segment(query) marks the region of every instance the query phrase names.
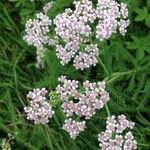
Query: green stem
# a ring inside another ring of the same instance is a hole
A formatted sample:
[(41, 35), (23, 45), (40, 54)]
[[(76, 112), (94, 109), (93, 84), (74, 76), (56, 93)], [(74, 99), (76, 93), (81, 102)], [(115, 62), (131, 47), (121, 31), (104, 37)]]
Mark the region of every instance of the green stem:
[(100, 63), (104, 70), (107, 76), (109, 75), (109, 73), (105, 65), (101, 59), (99, 57), (98, 59), (99, 63)]
[(117, 72), (112, 74), (111, 76), (113, 76), (113, 77), (107, 80), (106, 83), (110, 83), (114, 81), (121, 76), (122, 76), (134, 73), (137, 71), (134, 70), (129, 70), (131, 71), (121, 72)]
[(20, 102), (25, 108), (25, 104), (20, 96), (18, 88), (18, 80), (16, 68), (19, 61), (19, 60), (25, 51), (24, 49), (19, 55), (16, 60), (14, 64), (13, 70), (14, 76), (15, 89), (19, 100), (20, 100)]
[(66, 116), (63, 111), (60, 105), (59, 110), (64, 120), (65, 118), (66, 120)]
[(42, 134), (44, 135), (46, 142), (47, 140), (47, 143), (49, 146), (51, 150), (55, 150), (54, 149), (52, 142), (52, 139), (50, 138), (51, 134), (51, 132), (48, 125), (45, 125), (44, 128), (46, 129), (45, 133)]
[(134, 70), (128, 70), (130, 71), (122, 72), (117, 72), (112, 74), (113, 76), (116, 75), (120, 76), (130, 74), (137, 72)]
[(150, 145), (148, 144), (137, 143), (139, 144), (137, 145), (148, 147), (150, 147)]
[(111, 116), (108, 105), (107, 104), (106, 102), (105, 106), (108, 118), (109, 117)]

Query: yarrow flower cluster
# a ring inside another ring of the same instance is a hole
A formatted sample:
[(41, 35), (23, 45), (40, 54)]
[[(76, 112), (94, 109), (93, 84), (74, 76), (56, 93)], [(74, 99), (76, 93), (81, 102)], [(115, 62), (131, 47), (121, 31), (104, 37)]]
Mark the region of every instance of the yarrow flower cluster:
[(98, 56), (99, 52), (98, 46), (95, 44), (86, 44), (86, 46), (83, 45), (88, 42), (89, 42), (91, 34), (92, 34), (90, 24), (89, 26), (88, 22), (92, 22), (91, 23), (95, 20), (96, 16), (93, 9), (93, 5), (91, 1), (87, 0), (83, 0), (85, 1), (74, 1), (75, 6), (75, 10), (74, 11), (70, 9), (66, 9), (64, 13), (60, 14), (58, 14), (54, 20), (54, 23), (56, 26), (55, 30), (57, 35), (64, 41), (64, 44), (60, 44), (56, 46), (56, 52), (57, 56), (61, 59), (61, 64), (64, 65), (71, 61), (73, 59), (74, 59), (73, 63), (76, 68), (76, 69), (80, 69), (82, 70), (92, 65), (96, 65), (97, 62), (96, 57)]
[(43, 44), (47, 44), (48, 43), (50, 38), (49, 37), (47, 34), (48, 34), (49, 30), (49, 26), (51, 25), (51, 21), (48, 16), (42, 13), (38, 13), (40, 14), (36, 14), (36, 19), (29, 19), (26, 23), (26, 30), (25, 28), (26, 35), (24, 36), (24, 40), (30, 45), (34, 45), (37, 49), (37, 66), (38, 68), (41, 64), (43, 67), (43, 60), (45, 49), (43, 46)]
[(58, 42), (54, 39), (50, 38), (48, 34), (49, 34), (50, 30), (51, 29), (49, 29), (52, 23), (52, 21), (46, 14), (51, 7), (52, 7), (53, 3), (51, 2), (49, 3), (43, 7), (44, 14), (43, 12), (41, 12), (36, 14), (36, 18), (34, 19), (30, 19), (26, 22), (25, 29), (25, 33), (26, 33), (24, 37), (23, 38), (27, 43), (29, 45), (34, 45), (37, 49), (37, 62), (36, 66), (39, 67), (44, 65), (43, 61), (44, 53), (47, 49), (44, 46), (44, 44), (55, 46), (54, 45)]
[(65, 120), (65, 122), (63, 126), (63, 129), (67, 131), (68, 132), (69, 132), (71, 138), (74, 139), (78, 136), (81, 131), (85, 131), (83, 130), (87, 127), (85, 125), (85, 121), (81, 121), (81, 122), (73, 120), (70, 118), (67, 120)]
[(97, 58), (99, 54), (99, 50), (97, 46), (97, 44), (90, 44), (92, 45), (87, 45), (85, 48), (86, 53), (82, 52), (78, 52), (80, 53), (75, 57), (73, 63), (74, 61), (74, 67), (75, 65), (76, 69), (80, 69), (82, 70), (86, 68), (88, 68), (92, 65), (94, 66), (96, 65), (98, 61), (97, 62)]
[[(73, 115), (75, 115), (79, 117), (82, 117), (86, 119), (90, 119), (96, 112), (97, 109), (99, 109), (103, 108), (104, 104), (109, 100), (109, 95), (105, 90), (105, 82), (91, 83), (89, 81), (85, 81), (83, 84), (83, 88), (81, 92), (78, 83), (79, 85), (79, 82), (74, 80), (67, 80), (65, 76), (61, 76), (59, 79), (59, 81), (63, 84), (57, 86), (56, 91), (60, 96), (62, 102), (62, 106), (63, 110), (67, 117), (73, 117)], [(67, 124), (68, 125), (67, 132), (70, 124)], [(78, 136), (78, 131), (77, 134)]]
[[(74, 59), (73, 63), (76, 68), (76, 69), (80, 69), (82, 70), (91, 66), (95, 66), (97, 62), (97, 58), (99, 54), (99, 49), (97, 45), (92, 43), (92, 39), (94, 36), (101, 41), (109, 38), (112, 34), (117, 32), (117, 28), (123, 36), (126, 32), (126, 29), (129, 24), (128, 16), (128, 12), (127, 5), (123, 3), (119, 4), (113, 0), (98, 0), (98, 2), (95, 8), (91, 0), (82, 0), (80, 1), (74, 1), (73, 3), (75, 6), (75, 10), (67, 9), (62, 13), (57, 15), (55, 19), (54, 18), (54, 23), (56, 26), (55, 30), (57, 35), (64, 41), (64, 44), (58, 44), (56, 47), (56, 52), (57, 56), (61, 59), (61, 64), (64, 65), (71, 61), (73, 59)], [(97, 24), (95, 28), (95, 29), (92, 28)], [(96, 34), (94, 33), (95, 31), (94, 30), (96, 30)]]
[[(127, 120), (125, 115), (121, 114), (123, 115), (119, 115), (117, 119), (116, 118), (115, 116), (108, 117), (106, 122), (107, 124), (105, 132), (102, 132), (102, 133), (98, 135), (98, 141), (100, 142), (99, 146), (101, 147), (101, 150), (130, 150), (137, 149), (137, 143), (131, 131), (129, 131), (128, 130), (133, 128), (135, 124), (134, 122), (130, 121)], [(125, 134), (126, 129), (127, 131)]]
[(118, 4), (120, 3), (115, 2), (115, 0), (98, 0), (98, 3), (96, 9), (96, 14), (98, 19), (99, 17), (99, 22), (96, 28), (96, 38), (100, 39), (102, 42), (102, 40), (110, 38), (110, 37), (112, 34), (117, 32), (117, 29), (119, 29), (120, 33), (124, 36), (127, 31), (126, 29), (129, 24), (128, 16), (128, 12), (127, 5), (124, 3)]
[(30, 105), (29, 107), (24, 107), (24, 110), (27, 114), (27, 119), (32, 120), (33, 120), (35, 124), (45, 124), (49, 122), (49, 118), (51, 118), (53, 116), (54, 112), (52, 109), (51, 105), (46, 101), (46, 97), (45, 97), (47, 93), (47, 90), (44, 88), (40, 89), (34, 89), (32, 92), (31, 90), (27, 96), (30, 100), (31, 98)]
[(43, 48), (43, 44), (48, 43), (49, 37), (47, 34), (49, 31), (49, 26), (50, 26), (52, 21), (50, 20), (48, 16), (42, 13), (38, 13), (37, 15), (36, 13), (36, 19), (29, 19), (26, 23), (26, 30), (25, 28), (26, 36), (25, 34), (24, 39), (29, 45), (33, 45), (37, 47), (37, 49), (41, 49)]

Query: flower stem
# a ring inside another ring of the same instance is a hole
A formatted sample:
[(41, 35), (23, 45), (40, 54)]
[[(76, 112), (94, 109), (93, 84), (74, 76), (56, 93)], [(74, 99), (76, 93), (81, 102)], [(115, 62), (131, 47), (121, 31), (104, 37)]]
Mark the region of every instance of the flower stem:
[(139, 144), (137, 145), (148, 147), (150, 147), (150, 145), (148, 144), (137, 143)]
[(99, 57), (98, 60), (100, 64), (103, 68), (107, 76), (109, 75), (109, 73), (105, 65), (101, 59)]
[(107, 104), (106, 102), (105, 106), (108, 118), (109, 117), (111, 116), (108, 105)]

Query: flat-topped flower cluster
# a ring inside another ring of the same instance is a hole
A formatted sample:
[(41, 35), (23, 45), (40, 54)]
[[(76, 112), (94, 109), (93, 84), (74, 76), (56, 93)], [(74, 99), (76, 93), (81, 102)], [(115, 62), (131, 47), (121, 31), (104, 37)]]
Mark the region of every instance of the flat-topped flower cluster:
[(24, 110), (27, 114), (27, 119), (32, 120), (33, 120), (35, 124), (45, 124), (49, 122), (49, 118), (51, 118), (53, 116), (54, 112), (52, 109), (52, 106), (46, 101), (46, 97), (45, 97), (47, 93), (47, 90), (44, 88), (41, 89), (34, 89), (34, 90), (29, 92), (27, 96), (27, 97), (32, 100), (30, 100), (30, 106), (26, 107), (24, 107)]
[[(74, 115), (78, 116), (80, 119), (81, 117), (84, 118), (86, 120), (91, 118), (96, 112), (96, 110), (103, 108), (104, 104), (106, 104), (108, 102), (109, 98), (109, 94), (105, 89), (105, 82), (92, 83), (88, 81), (85, 81), (83, 84), (82, 90), (80, 92), (79, 82), (75, 80), (68, 80), (65, 76), (61, 76), (59, 79), (59, 81), (63, 84), (58, 85), (56, 89), (56, 91), (60, 96), (60, 98), (62, 102), (62, 107), (64, 112), (69, 119), (66, 120), (63, 128), (69, 131), (72, 131), (72, 126), (77, 126), (78, 124), (85, 128), (85, 121), (79, 122), (75, 121), (70, 118), (74, 116)], [(78, 133), (80, 128), (74, 128), (74, 132), (73, 137), (74, 138), (80, 133)], [(70, 136), (72, 137), (72, 133), (70, 132)], [(81, 128), (81, 132), (83, 129), (84, 128)]]
[[(100, 134), (98, 136), (98, 141), (100, 142), (99, 146), (101, 147), (101, 150), (130, 150), (137, 149), (137, 143), (131, 131), (129, 131), (128, 130), (133, 128), (135, 124), (134, 122), (130, 121), (127, 120), (125, 115), (121, 114), (123, 115), (119, 115), (117, 119), (114, 115), (112, 116), (107, 118), (106, 126), (106, 130)], [(125, 134), (126, 129), (127, 131)]]
[(86, 126), (85, 124), (87, 123), (84, 121), (76, 121), (71, 118), (70, 118), (66, 120), (65, 121), (63, 127), (63, 129), (67, 131), (70, 135), (70, 136), (72, 139), (76, 139), (76, 138), (80, 133), (81, 132), (85, 130)]
[(37, 13), (35, 18), (34, 19), (30, 19), (26, 22), (25, 29), (25, 33), (26, 33), (24, 37), (23, 38), (27, 43), (29, 45), (34, 45), (37, 49), (37, 61), (36, 66), (39, 67), (43, 67), (44, 65), (43, 59), (44, 55), (44, 54), (47, 49), (45, 46), (44, 48), (45, 44), (46, 44), (50, 46), (55, 46), (57, 42), (55, 39), (50, 37), (49, 35), (50, 29), (51, 24), (52, 26), (52, 21), (47, 15), (48, 10), (52, 7), (53, 3), (54, 2), (48, 2), (43, 8), (43, 12)]
[[(58, 14), (54, 20), (56, 34), (64, 40), (65, 44), (60, 44), (56, 46), (56, 53), (57, 55), (61, 60), (62, 65), (66, 64), (70, 61), (73, 60), (73, 65), (77, 68), (75, 69), (80, 69), (82, 70), (91, 66), (95, 66), (97, 62), (97, 58), (99, 54), (99, 49), (97, 45), (92, 43), (94, 43), (93, 38), (95, 39), (96, 38), (101, 41), (109, 38), (112, 34), (117, 32), (117, 28), (123, 36), (126, 32), (126, 29), (129, 24), (129, 20), (127, 19), (128, 15), (128, 10), (126, 4), (122, 3), (120, 4), (116, 2), (113, 0), (98, 0), (96, 7), (93, 5), (92, 1), (88, 0), (83, 0), (79, 1), (74, 1), (75, 9), (76, 10), (66, 9), (64, 13)], [(96, 33), (94, 33), (95, 31), (96, 29)], [(85, 45), (86, 43), (86, 46), (82, 46)], [(94, 47), (94, 52), (93, 50)]]
[[(57, 57), (62, 61), (60, 61), (62, 65), (68, 64), (71, 60), (73, 62), (73, 66), (77, 69), (84, 70), (82, 69), (88, 68), (93, 65), (94, 66), (97, 64), (98, 60), (100, 46), (96, 44), (98, 41), (102, 41), (110, 38), (112, 34), (118, 31), (124, 36), (127, 31), (126, 29), (129, 24), (127, 4), (123, 3), (119, 3), (114, 0), (98, 0), (96, 5), (90, 0), (82, 0), (78, 1), (73, 1), (74, 7), (74, 11), (69, 8), (64, 10), (64, 12), (59, 14), (52, 20), (46, 15), (49, 9), (53, 6), (53, 2), (46, 4), (43, 8), (44, 13), (40, 13), (36, 15), (37, 19), (32, 19), (34, 20), (29, 19), (26, 24), (26, 34), (24, 37), (25, 41), (30, 45), (33, 45), (37, 47), (37, 58), (38, 64), (42, 64), (43, 67), (42, 61), (44, 56), (44, 52), (45, 48), (43, 46), (46, 44), (55, 46)], [(54, 29), (56, 33), (56, 38), (49, 37), (50, 31), (49, 29), (52, 23), (54, 23)]]
[(49, 26), (50, 26), (52, 21), (50, 20), (48, 16), (42, 13), (38, 13), (40, 14), (36, 14), (36, 19), (29, 19), (26, 23), (26, 30), (25, 28), (26, 35), (24, 36), (24, 40), (30, 45), (34, 45), (37, 49), (37, 66), (42, 65), (43, 67), (43, 61), (44, 53), (45, 49), (43, 45), (48, 43), (50, 38), (49, 37), (47, 34), (49, 33)]

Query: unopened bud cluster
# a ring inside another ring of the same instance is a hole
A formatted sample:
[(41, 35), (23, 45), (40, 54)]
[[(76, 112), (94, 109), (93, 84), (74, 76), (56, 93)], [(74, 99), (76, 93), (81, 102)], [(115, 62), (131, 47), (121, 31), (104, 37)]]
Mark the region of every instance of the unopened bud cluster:
[(78, 83), (79, 85), (79, 82), (75, 80), (67, 80), (65, 76), (61, 76), (59, 79), (59, 80), (62, 84), (57, 86), (56, 91), (59, 94), (62, 101), (62, 106), (63, 110), (67, 117), (73, 117), (74, 114), (80, 118), (82, 117), (86, 119), (90, 119), (96, 112), (97, 109), (99, 109), (103, 108), (104, 104), (109, 100), (109, 95), (105, 90), (105, 82), (92, 83), (88, 81), (85, 81), (83, 84), (83, 88), (81, 92)]
[(134, 127), (135, 123), (127, 120), (125, 115), (121, 114), (123, 115), (119, 115), (117, 119), (115, 116), (108, 117), (107, 120), (106, 125), (106, 130), (100, 134), (98, 136), (98, 141), (100, 142), (99, 147), (100, 145), (101, 150), (130, 150), (137, 149), (137, 143), (131, 131), (128, 130), (131, 129)]
[(54, 112), (52, 109), (51, 105), (46, 101), (46, 97), (45, 97), (47, 93), (47, 90), (44, 88), (40, 89), (34, 89), (32, 92), (31, 90), (27, 96), (30, 100), (31, 98), (30, 105), (31, 106), (25, 107), (24, 106), (24, 110), (27, 114), (27, 119), (34, 121), (35, 124), (45, 124), (49, 122), (49, 118), (51, 118), (53, 116)]
[(0, 144), (1, 148), (1, 150), (11, 150), (11, 145), (10, 140), (8, 140), (5, 138), (3, 138)]
[(55, 92), (57, 91), (53, 91), (49, 92), (49, 103), (53, 106), (55, 107), (59, 105), (61, 101), (59, 95)]

